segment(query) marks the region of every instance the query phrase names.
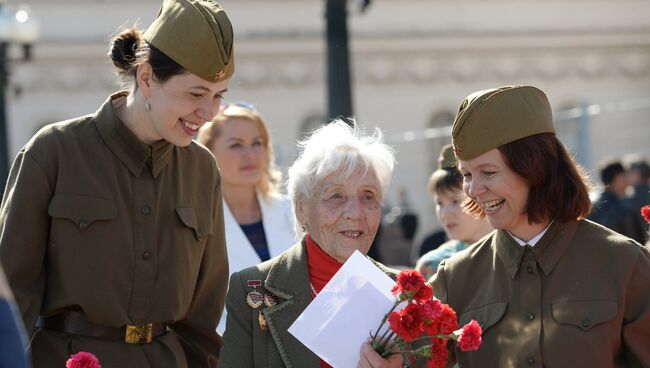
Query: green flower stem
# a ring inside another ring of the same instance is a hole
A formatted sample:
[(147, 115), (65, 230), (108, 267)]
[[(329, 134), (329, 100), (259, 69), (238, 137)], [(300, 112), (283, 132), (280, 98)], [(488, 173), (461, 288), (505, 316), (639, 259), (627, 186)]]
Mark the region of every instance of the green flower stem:
[(412, 349), (405, 349), (395, 350), (390, 353), (393, 354), (411, 354), (424, 357), (429, 358), (432, 356), (428, 355), (421, 354), (421, 348), (419, 348), (414, 350)]
[(383, 352), (380, 354), (383, 358), (384, 357), (396, 352), (392, 351), (392, 350), (398, 346), (407, 344), (405, 341), (398, 337), (399, 338), (396, 338), (394, 342), (385, 348)]
[(450, 339), (456, 341), (455, 335), (453, 333), (448, 335), (442, 334), (431, 336), (423, 336), (412, 340), (407, 342), (398, 337), (393, 343), (380, 352), (380, 356), (385, 357), (393, 353), (399, 352), (400, 353), (405, 352), (409, 352), (413, 353), (415, 351), (411, 350), (407, 351), (403, 350), (392, 351), (395, 347), (402, 346), (406, 346), (407, 344), (411, 344), (417, 341), (425, 340), (429, 340), (433, 338)]
[(378, 343), (378, 347), (377, 351), (381, 353), (385, 351), (386, 347), (395, 334), (391, 329), (387, 329), (384, 334), (381, 338)]
[(446, 335), (444, 334), (437, 334), (439, 335), (427, 336), (423, 336), (410, 341), (409, 343), (411, 343), (417, 341), (430, 339), (435, 338), (446, 339), (450, 339), (456, 341), (456, 339), (452, 337), (453, 334)]
[(377, 329), (372, 337), (372, 342), (374, 343), (377, 336), (379, 332), (386, 322), (388, 317), (395, 309), (401, 302), (402, 301), (397, 300), (389, 311), (383, 318), (381, 323), (378, 329)]

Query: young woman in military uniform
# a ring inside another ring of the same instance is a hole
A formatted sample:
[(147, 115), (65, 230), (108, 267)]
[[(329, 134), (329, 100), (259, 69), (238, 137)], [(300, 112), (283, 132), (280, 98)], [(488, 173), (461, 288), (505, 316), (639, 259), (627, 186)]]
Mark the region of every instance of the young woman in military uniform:
[(211, 0), (165, 0), (158, 16), (145, 33), (129, 28), (113, 39), (110, 57), (131, 88), (111, 95), (95, 114), (46, 126), (27, 143), (13, 163), (1, 209), (0, 257), (29, 333), (34, 367), (63, 367), (69, 355), (82, 351), (94, 353), (104, 368), (155, 367), (215, 367), (221, 342), (215, 331), (225, 299), (228, 271), (223, 228), (221, 180), (211, 153), (191, 140), (201, 125), (216, 115), (234, 69), (232, 25), (222, 8)]
[(461, 325), (475, 318), (483, 328), (483, 344), (476, 352), (454, 352), (460, 367), (650, 367), (650, 254), (635, 241), (585, 219), (590, 207), (587, 181), (555, 135), (550, 105), (544, 92), (528, 85), (474, 92), (462, 102), (452, 129), (452, 141), (468, 198), (464, 207), (471, 213), (485, 218), (497, 230), (467, 249), (442, 262), (433, 281), (436, 296), (456, 310)]

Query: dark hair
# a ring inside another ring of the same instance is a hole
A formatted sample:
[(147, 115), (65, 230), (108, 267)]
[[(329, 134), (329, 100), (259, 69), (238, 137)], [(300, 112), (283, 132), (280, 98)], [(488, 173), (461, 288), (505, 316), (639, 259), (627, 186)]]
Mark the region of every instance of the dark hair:
[(162, 83), (174, 75), (188, 73), (184, 68), (162, 52), (147, 42), (142, 37), (142, 32), (134, 27), (130, 27), (122, 31), (111, 40), (111, 47), (109, 55), (113, 63), (118, 68), (118, 74), (124, 79), (135, 77), (138, 66), (146, 62), (151, 63), (154, 76)]
[(440, 169), (433, 172), (429, 179), (428, 186), (428, 193), (433, 196), (438, 193), (443, 193), (449, 191), (462, 190), (462, 175), (456, 167)]
[(638, 155), (633, 154), (625, 157), (625, 162), (626, 166), (629, 171), (638, 171), (640, 176), (643, 181), (648, 181), (650, 178), (650, 166), (646, 160), (642, 157)]
[[(585, 170), (572, 159), (562, 144), (553, 133), (543, 133), (526, 137), (503, 145), (498, 148), (508, 166), (516, 173), (527, 181), (530, 186), (527, 207), (528, 222), (532, 224), (556, 219), (562, 222), (586, 217), (591, 209), (591, 203), (588, 195), (591, 185)], [(485, 213), (474, 201), (468, 198), (464, 205), (467, 211), (477, 216), (484, 217)]]
[(642, 180), (647, 181), (650, 177), (650, 166), (645, 160), (641, 159), (639, 161), (635, 161), (630, 163), (628, 170), (634, 171), (638, 171), (640, 176)]
[(598, 164), (598, 170), (600, 174), (600, 178), (602, 183), (606, 186), (610, 185), (614, 181), (615, 177), (621, 174), (625, 174), (625, 169), (621, 162), (617, 160), (613, 159), (605, 159)]

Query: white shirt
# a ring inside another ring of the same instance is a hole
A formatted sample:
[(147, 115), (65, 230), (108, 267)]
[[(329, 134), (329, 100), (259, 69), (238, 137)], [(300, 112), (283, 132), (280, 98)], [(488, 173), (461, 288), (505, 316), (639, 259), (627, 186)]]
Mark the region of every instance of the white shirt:
[(531, 239), (530, 241), (526, 242), (518, 238), (508, 231), (508, 233), (519, 245), (523, 247), (528, 245), (528, 246), (532, 247), (541, 239), (548, 229), (553, 222), (552, 220), (547, 227)]
[[(285, 196), (278, 195), (265, 199), (258, 193), (257, 197), (262, 215), (262, 222), (269, 252), (271, 259), (289, 248), (298, 241), (294, 227), (294, 218), (290, 200)], [(226, 235), (226, 242), (230, 274), (261, 263), (261, 259), (234, 217), (225, 199), (223, 202), (224, 224)], [(226, 327), (226, 312), (225, 307), (217, 329), (218, 334), (222, 335)]]

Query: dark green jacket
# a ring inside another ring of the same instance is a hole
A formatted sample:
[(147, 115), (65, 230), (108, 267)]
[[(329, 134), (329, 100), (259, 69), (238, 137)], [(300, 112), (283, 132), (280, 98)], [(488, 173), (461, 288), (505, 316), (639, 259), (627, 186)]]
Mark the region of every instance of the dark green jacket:
[[(82, 351), (95, 352), (104, 368), (148, 368), (216, 367), (220, 341), (215, 331), (225, 300), (228, 272), (223, 225), (221, 182), (215, 162), (208, 150), (194, 142), (186, 147), (177, 147), (161, 140), (150, 146), (143, 144), (114, 114), (112, 101), (118, 94), (108, 99), (96, 114), (46, 126), (20, 151), (12, 166), (0, 213), (0, 258), (32, 342), (34, 367), (63, 367), (70, 354)], [(82, 310), (91, 322), (104, 326), (119, 327), (127, 324), (168, 323), (172, 330), (149, 343), (141, 345), (34, 329), (38, 316), (51, 316), (68, 309)]]
[(561, 223), (554, 222), (534, 247), (522, 247), (504, 230), (495, 231), (467, 249), (442, 262), (433, 280), (434, 294), (457, 311), (461, 325), (475, 318), (483, 328), (483, 344), (476, 352), (455, 352), (460, 367), (603, 367), (650, 367), (650, 254), (636, 242), (588, 220)]
[[(226, 304), (228, 315), (224, 340), (218, 367), (229, 368), (293, 368), (320, 367), (319, 358), (292, 335), (287, 330), (313, 299), (309, 279), (306, 246), (304, 240), (277, 257), (253, 267), (234, 273), (231, 277)], [(261, 280), (264, 286), (256, 288), (263, 294), (272, 293), (280, 299), (275, 306), (253, 309), (246, 303), (246, 295), (254, 289), (248, 286), (249, 280)], [(258, 320), (259, 312), (263, 312), (269, 331), (262, 331)], [(394, 278), (397, 272), (380, 264), (374, 263), (383, 271)]]

